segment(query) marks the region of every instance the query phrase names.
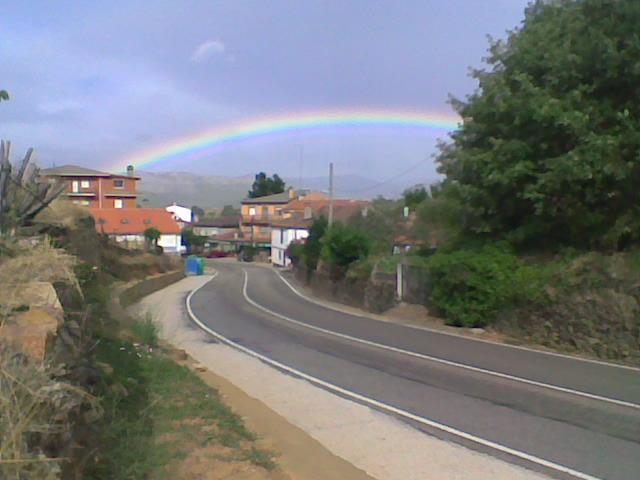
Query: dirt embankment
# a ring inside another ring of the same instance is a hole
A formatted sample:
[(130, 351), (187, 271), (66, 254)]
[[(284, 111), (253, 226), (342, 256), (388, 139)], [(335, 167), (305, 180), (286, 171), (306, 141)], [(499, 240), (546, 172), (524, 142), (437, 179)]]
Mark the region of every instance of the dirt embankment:
[(108, 323), (105, 304), (110, 295), (110, 285), (117, 279), (127, 279), (175, 269), (177, 265), (172, 259), (154, 255), (127, 252), (110, 243), (96, 232), (90, 215), (72, 206), (55, 205), (45, 211), (33, 226), (8, 239), (0, 239), (0, 350), (0, 402), (3, 406), (0, 424), (0, 477), (25, 479), (84, 478), (85, 467), (92, 462), (100, 443), (100, 418), (104, 411), (101, 401), (96, 395), (96, 386), (105, 374), (94, 359), (101, 329)]

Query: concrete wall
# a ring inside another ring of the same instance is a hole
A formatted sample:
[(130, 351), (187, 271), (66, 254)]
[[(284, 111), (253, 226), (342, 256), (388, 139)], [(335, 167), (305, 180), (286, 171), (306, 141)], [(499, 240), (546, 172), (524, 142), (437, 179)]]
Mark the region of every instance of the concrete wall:
[(125, 308), (131, 305), (139, 300), (143, 297), (168, 286), (180, 280), (185, 277), (184, 270), (177, 271), (153, 276), (137, 282), (131, 285), (125, 286), (119, 294), (120, 305)]

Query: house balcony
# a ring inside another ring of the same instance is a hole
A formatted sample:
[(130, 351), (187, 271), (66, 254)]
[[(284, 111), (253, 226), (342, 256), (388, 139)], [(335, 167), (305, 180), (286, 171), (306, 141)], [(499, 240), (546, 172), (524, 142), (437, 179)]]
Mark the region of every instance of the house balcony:
[(85, 192), (66, 192), (66, 195), (70, 197), (79, 197), (87, 198), (96, 197), (98, 192), (94, 192), (89, 191)]
[(282, 220), (283, 216), (281, 215), (241, 215), (241, 223), (244, 225), (262, 225), (269, 226), (272, 222)]
[(107, 197), (130, 198), (137, 198), (138, 194), (133, 192), (119, 191), (111, 191), (113, 192), (108, 192), (104, 193), (104, 196)]

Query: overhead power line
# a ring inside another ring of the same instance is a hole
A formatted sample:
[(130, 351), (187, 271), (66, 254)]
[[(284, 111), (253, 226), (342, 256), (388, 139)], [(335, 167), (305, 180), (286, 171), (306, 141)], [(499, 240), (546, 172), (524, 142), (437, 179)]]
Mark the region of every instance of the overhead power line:
[(407, 174), (413, 171), (430, 160), (430, 157), (426, 157), (417, 163), (397, 174), (373, 185), (368, 186), (362, 188), (349, 190), (350, 193), (355, 192), (360, 192), (369, 190), (377, 188), (395, 180), (402, 177)]

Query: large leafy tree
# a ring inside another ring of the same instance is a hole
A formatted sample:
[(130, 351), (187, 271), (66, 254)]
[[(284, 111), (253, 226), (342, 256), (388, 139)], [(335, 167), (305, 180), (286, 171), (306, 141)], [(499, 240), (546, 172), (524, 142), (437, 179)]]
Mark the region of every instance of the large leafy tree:
[(522, 25), (510, 33), (505, 41), (492, 42), (487, 60), (489, 68), (472, 73), (479, 83), (478, 90), (464, 100), (453, 99), (452, 104), (463, 119), (463, 124), (452, 136), (452, 142), (440, 145), (439, 170), (447, 176), (445, 187), (458, 190), (456, 194), (467, 207), (467, 227), (475, 233), (503, 236), (521, 244), (543, 243), (595, 247), (620, 248), (640, 239), (640, 41), (640, 2), (636, 0), (538, 0), (527, 7)]
[(404, 205), (410, 209), (410, 210), (414, 211), (418, 205), (428, 199), (430, 195), (427, 189), (424, 185), (417, 185), (405, 190), (402, 194)]
[(249, 198), (255, 198), (273, 194), (282, 193), (285, 189), (285, 183), (279, 175), (275, 173), (272, 177), (268, 177), (266, 173), (261, 172), (255, 175), (255, 179), (251, 189), (248, 193)]

